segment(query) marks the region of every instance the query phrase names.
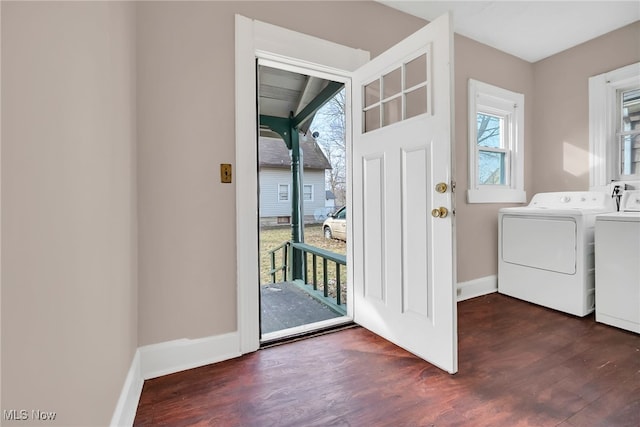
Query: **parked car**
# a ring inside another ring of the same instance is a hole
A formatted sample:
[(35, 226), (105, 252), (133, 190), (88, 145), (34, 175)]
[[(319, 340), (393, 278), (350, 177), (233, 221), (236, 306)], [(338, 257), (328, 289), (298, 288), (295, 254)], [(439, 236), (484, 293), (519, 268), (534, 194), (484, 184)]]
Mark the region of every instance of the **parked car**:
[(329, 216), (323, 223), (323, 229), (324, 237), (328, 239), (339, 239), (345, 241), (347, 236), (346, 229), (346, 206), (341, 208), (334, 213), (329, 215)]

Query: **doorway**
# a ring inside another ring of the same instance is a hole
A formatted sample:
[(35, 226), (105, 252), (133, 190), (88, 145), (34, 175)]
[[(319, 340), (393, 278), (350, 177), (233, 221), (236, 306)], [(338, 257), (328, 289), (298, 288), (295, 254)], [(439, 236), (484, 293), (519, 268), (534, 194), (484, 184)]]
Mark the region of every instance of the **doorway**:
[[(352, 244), (346, 248), (351, 267), (348, 271), (348, 285), (353, 287), (348, 296), (348, 315), (357, 323), (451, 373), (457, 372), (457, 314), (455, 297), (454, 220), (451, 150), (453, 122), (453, 53), (451, 16), (440, 17), (368, 62), (368, 53), (236, 15), (236, 194), (238, 277), (238, 335), (241, 353), (253, 352), (260, 347), (258, 291), (255, 284), (258, 276), (257, 199), (257, 170), (256, 130), (259, 119), (256, 102), (256, 57), (266, 66), (271, 62), (291, 71), (309, 66), (317, 77), (345, 83), (347, 93), (347, 128), (351, 130), (352, 143), (346, 143), (350, 162), (347, 173), (353, 179), (346, 204), (352, 207)], [(246, 126), (252, 120), (256, 120), (256, 126)]]
[(347, 94), (344, 83), (325, 75), (319, 76), (314, 70), (258, 59), (257, 64), (257, 100), (259, 123), (257, 133), (260, 276), (260, 340), (262, 344), (350, 322), (347, 259), (348, 234), (347, 217), (347, 138), (348, 134), (346, 110)]

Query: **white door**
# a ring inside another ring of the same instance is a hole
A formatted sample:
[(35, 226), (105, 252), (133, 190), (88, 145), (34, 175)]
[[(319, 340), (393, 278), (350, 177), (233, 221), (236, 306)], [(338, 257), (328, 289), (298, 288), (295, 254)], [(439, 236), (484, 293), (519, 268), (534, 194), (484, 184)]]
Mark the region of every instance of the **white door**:
[[(451, 191), (452, 171), (451, 166), (453, 57), (451, 25), (449, 15), (439, 18), (357, 70), (353, 79), (353, 199), (352, 208), (354, 271), (354, 320), (361, 325), (450, 373), (457, 372), (457, 317), (454, 279), (452, 197)], [(446, 183), (447, 189), (443, 192), (435, 191), (437, 183)]]

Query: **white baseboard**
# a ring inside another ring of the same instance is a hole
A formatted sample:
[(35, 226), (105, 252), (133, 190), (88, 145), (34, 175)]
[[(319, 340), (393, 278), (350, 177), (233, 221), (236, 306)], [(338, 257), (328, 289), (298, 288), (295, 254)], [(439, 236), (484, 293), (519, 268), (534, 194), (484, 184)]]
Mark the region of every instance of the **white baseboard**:
[(230, 333), (197, 339), (182, 339), (139, 347), (142, 376), (145, 380), (225, 360), (240, 356), (238, 333)]
[(241, 356), (238, 332), (227, 334), (196, 339), (182, 339), (144, 346), (137, 349), (110, 424), (112, 427), (121, 426), (133, 426), (138, 404), (142, 391), (144, 380), (150, 379), (209, 364), (219, 362)]
[(498, 290), (497, 279), (497, 275), (492, 275), (464, 282), (457, 283), (457, 300), (458, 302), (495, 292)]
[(141, 374), (140, 358), (139, 351), (136, 350), (129, 370), (114, 412), (111, 421), (110, 426), (114, 427), (127, 426), (132, 426), (134, 421), (143, 386), (144, 381)]

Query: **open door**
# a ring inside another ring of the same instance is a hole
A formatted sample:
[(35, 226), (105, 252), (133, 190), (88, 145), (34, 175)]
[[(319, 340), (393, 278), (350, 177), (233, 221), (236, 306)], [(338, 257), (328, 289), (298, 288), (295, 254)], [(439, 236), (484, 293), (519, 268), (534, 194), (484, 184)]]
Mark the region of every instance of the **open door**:
[(353, 81), (353, 196), (352, 210), (354, 269), (354, 321), (450, 373), (457, 372), (457, 319), (454, 264), (452, 174), (452, 106), (453, 44), (450, 17), (446, 15), (439, 18), (355, 71)]

